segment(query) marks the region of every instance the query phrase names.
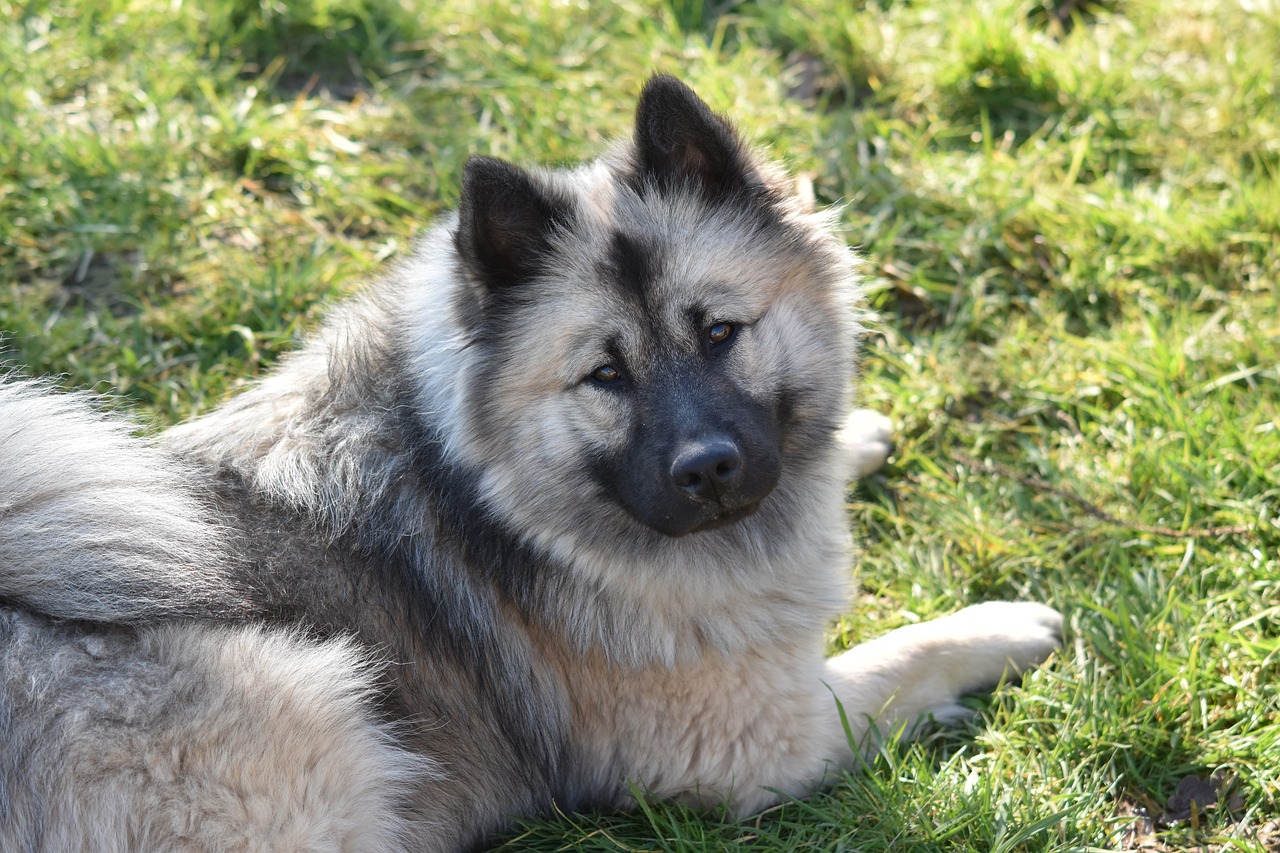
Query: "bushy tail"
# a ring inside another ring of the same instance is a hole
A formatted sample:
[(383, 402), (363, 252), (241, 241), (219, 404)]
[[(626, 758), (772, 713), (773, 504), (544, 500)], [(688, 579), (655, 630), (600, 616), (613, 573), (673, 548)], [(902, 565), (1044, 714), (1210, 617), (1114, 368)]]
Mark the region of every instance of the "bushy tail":
[(39, 382), (0, 376), (0, 600), (56, 617), (128, 622), (173, 616), (229, 613), (239, 606), (228, 580), (224, 530), (195, 497), (194, 478), (174, 459), (132, 434), (130, 424), (97, 411), (90, 395), (55, 393)]

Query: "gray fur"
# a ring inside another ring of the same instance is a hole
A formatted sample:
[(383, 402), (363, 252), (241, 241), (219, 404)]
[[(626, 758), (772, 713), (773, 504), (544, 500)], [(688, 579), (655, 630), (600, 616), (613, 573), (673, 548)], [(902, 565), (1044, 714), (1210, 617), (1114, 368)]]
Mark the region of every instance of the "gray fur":
[(318, 644), (284, 632), (267, 633), (257, 628), (230, 629), (177, 623), (135, 631), (126, 628), (88, 631), (13, 611), (0, 612), (0, 797), (0, 849), (45, 851), (292, 850), (320, 851), (403, 850), (420, 830), (405, 818), (400, 801), (415, 782), (431, 775), (428, 763), (397, 746), (395, 729), (371, 720), (367, 706), (377, 675), (349, 642)]
[[(125, 795), (96, 781), (135, 773), (135, 751), (216, 741), (227, 763), (192, 767), (194, 791), (216, 786), (227, 766), (290, 783), (348, 763), (345, 784), (317, 788), (339, 816), (364, 807), (367, 819), (341, 828), (286, 793), (255, 785), (195, 816), (205, 839), (184, 849), (274, 848), (273, 828), (252, 839), (226, 829), (229, 814), (282, 812), (353, 849), (388, 849), (359, 839), (396, 836), (418, 851), (464, 850), (530, 814), (631, 804), (631, 785), (703, 806), (726, 802), (739, 814), (812, 790), (879, 730), (958, 713), (957, 696), (1044, 660), (1055, 644), (1061, 617), (1041, 604), (990, 604), (892, 634), (824, 663), (823, 630), (845, 604), (851, 553), (843, 500), (848, 476), (880, 462), (890, 447), (884, 419), (850, 412), (858, 291), (847, 246), (791, 195), (782, 172), (757, 157), (683, 84), (659, 76), (642, 93), (634, 137), (581, 168), (528, 171), (484, 158), (468, 164), (460, 210), (426, 235), (414, 254), (348, 304), (262, 382), (209, 414), (166, 432), (157, 451), (67, 400), (19, 383), (0, 394), (28, 421), (55, 424), (69, 437), (50, 443), (39, 425), (0, 453), (0, 487), (31, 495), (0, 519), (0, 596), (15, 604), (0, 657), (0, 730), (22, 746), (0, 776), (13, 844), (51, 851), (103, 826), (117, 849), (163, 849), (184, 837), (144, 793)], [(282, 719), (304, 734), (317, 724), (294, 706), (278, 707), (278, 695), (306, 695), (310, 711), (340, 724), (324, 750), (279, 737)], [(133, 743), (99, 775), (65, 757), (87, 732), (103, 749)], [(715, 448), (714, 487), (686, 478), (688, 448)], [(189, 667), (210, 674), (180, 700), (144, 673), (175, 675)], [(860, 743), (850, 744), (831, 692), (839, 698)], [(120, 624), (59, 626), (49, 616)], [(117, 710), (95, 711), (94, 692)]]
[(0, 382), (0, 442), (4, 463), (0, 468), (0, 589), (8, 600), (64, 617), (111, 621), (235, 610), (240, 601), (225, 578), (226, 536), (216, 519), (195, 497), (196, 483), (188, 466), (132, 434), (130, 424), (103, 416), (87, 395), (52, 394), (40, 383), (12, 379)]

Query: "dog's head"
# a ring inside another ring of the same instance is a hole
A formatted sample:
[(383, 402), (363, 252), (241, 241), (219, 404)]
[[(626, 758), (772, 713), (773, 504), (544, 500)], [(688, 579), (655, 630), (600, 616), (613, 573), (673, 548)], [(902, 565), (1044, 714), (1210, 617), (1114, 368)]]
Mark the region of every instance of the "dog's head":
[(574, 170), (524, 170), (496, 159), (474, 158), (466, 168), (457, 222), (451, 236), (459, 275), (448, 308), (464, 353), (456, 382), (461, 424), (450, 438), (461, 459), (479, 469), (486, 499), (521, 530), (549, 541), (612, 536), (628, 528), (631, 541), (697, 536), (728, 528), (757, 515), (784, 490), (804, 490), (803, 479), (820, 475), (848, 400), (853, 340), (851, 257), (821, 217), (804, 210), (781, 173), (752, 154), (729, 124), (711, 111), (688, 87), (668, 76), (650, 80), (638, 102), (634, 136), (600, 160)]

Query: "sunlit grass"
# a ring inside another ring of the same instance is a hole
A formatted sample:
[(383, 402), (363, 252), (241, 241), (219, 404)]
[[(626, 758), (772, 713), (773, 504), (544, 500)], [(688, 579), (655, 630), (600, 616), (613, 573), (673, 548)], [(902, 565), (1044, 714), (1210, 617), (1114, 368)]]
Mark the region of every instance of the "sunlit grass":
[[(456, 201), (463, 160), (472, 152), (554, 164), (582, 159), (628, 128), (635, 92), (654, 69), (680, 73), (751, 137), (811, 176), (820, 202), (843, 204), (842, 230), (863, 253), (873, 328), (866, 347), (864, 402), (893, 415), (900, 429), (894, 462), (850, 495), (850, 519), (863, 544), (858, 605), (832, 632), (835, 647), (993, 596), (1048, 600), (1069, 614), (1067, 647), (1022, 686), (976, 702), (979, 724), (892, 747), (828, 792), (738, 824), (651, 802), (636, 816), (568, 816), (532, 825), (508, 843), (511, 850), (1079, 850), (1161, 845), (1261, 850), (1276, 843), (1280, 754), (1280, 6), (1267, 0), (890, 2), (414, 4), (397, 0), (314, 0), (302, 3), (0, 2), (0, 325), (7, 362), (75, 385), (118, 390), (160, 424), (209, 406), (267, 368), (319, 315)], [(1155, 820), (1183, 777), (1228, 775), (1227, 804), (1170, 827)]]

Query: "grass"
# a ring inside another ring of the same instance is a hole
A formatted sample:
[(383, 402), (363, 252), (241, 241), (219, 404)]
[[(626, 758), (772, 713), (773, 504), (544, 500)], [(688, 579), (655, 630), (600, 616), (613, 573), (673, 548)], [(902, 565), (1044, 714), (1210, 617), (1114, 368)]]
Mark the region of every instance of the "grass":
[[(812, 178), (820, 201), (844, 203), (843, 233), (862, 250), (874, 326), (867, 342), (862, 397), (901, 425), (893, 464), (850, 494), (850, 520), (863, 545), (859, 607), (832, 629), (833, 649), (991, 596), (1045, 599), (1069, 614), (1069, 641), (1059, 657), (1020, 687), (975, 700), (979, 723), (890, 747), (828, 792), (738, 824), (650, 802), (635, 816), (569, 815), (525, 827), (505, 849), (609, 851), (788, 850), (1276, 850), (1280, 843), (1280, 59), (1280, 7), (1272, 0), (884, 2), (410, 3), (405, 0), (313, 0), (303, 3), (0, 0), (0, 357), (33, 373), (59, 373), (67, 386), (116, 390), (161, 425), (207, 407), (260, 374), (320, 313), (455, 201), (464, 157), (479, 152), (526, 161), (573, 162), (627, 128), (635, 92), (652, 69), (676, 70), (756, 139)], [(1227, 778), (1218, 806), (1177, 821), (1167, 803), (1185, 776)]]

